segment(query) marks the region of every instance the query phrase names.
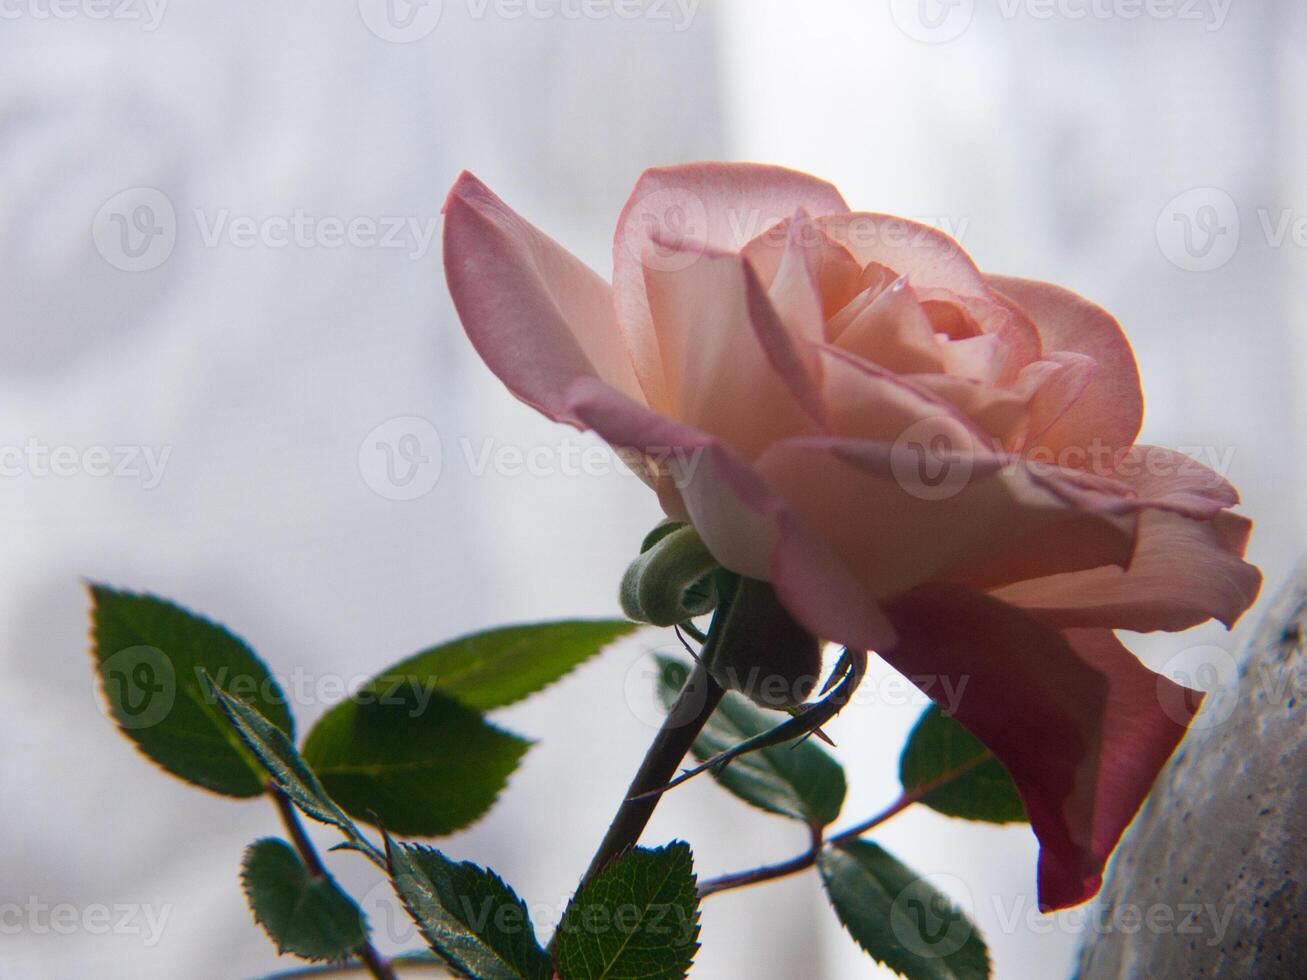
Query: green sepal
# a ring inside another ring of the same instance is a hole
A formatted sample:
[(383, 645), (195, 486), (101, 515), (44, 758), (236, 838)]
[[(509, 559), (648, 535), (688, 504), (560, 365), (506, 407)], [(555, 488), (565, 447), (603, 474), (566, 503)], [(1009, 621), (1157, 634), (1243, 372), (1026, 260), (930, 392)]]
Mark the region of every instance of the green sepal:
[(717, 594), (712, 582), (712, 574), (719, 566), (691, 525), (672, 526), (660, 525), (646, 538), (647, 548), (627, 569), (622, 579), (619, 596), (623, 612), (633, 620), (660, 626), (671, 626), (711, 611), (717, 603)]

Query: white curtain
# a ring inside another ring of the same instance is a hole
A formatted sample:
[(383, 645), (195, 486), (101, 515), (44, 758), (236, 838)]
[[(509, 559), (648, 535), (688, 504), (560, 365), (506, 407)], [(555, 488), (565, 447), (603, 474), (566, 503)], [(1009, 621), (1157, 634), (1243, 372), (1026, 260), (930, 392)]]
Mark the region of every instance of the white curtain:
[[(835, 180), (854, 206), (932, 219), (957, 234), (985, 268), (1060, 280), (1112, 308), (1136, 342), (1149, 398), (1148, 439), (1234, 451), (1230, 473), (1259, 523), (1253, 555), (1276, 582), (1303, 545), (1299, 449), (1307, 417), (1291, 380), (1304, 366), (1302, 248), (1269, 242), (1258, 216), (1302, 204), (1302, 18), (1293, 5), (1235, 3), (1221, 24), (1036, 17), (979, 4), (959, 37), (926, 45), (905, 34), (910, 4), (731, 0), (652, 6), (645, 17), (534, 15), (463, 0), (413, 10), (439, 22), (406, 44), (378, 37), (376, 3), (200, 2), (130, 6), (142, 19), (43, 16), (44, 0), (14, 0), (0, 24), (0, 447), (20, 448), (0, 482), (0, 907), (24, 909), (2, 923), (0, 977), (244, 977), (285, 967), (248, 916), (235, 875), (242, 847), (279, 829), (266, 802), (231, 803), (162, 776), (110, 728), (92, 690), (82, 577), (166, 595), (230, 625), (294, 684), (302, 729), (327, 707), (328, 680), (362, 676), (435, 641), (499, 622), (616, 613), (615, 584), (657, 507), (629, 475), (572, 476), (556, 461), (590, 441), (546, 422), (508, 396), (474, 356), (452, 314), (434, 241), (443, 194), (463, 167), (473, 170), (530, 218), (605, 273), (612, 226), (626, 192), (645, 165), (697, 158), (754, 158), (799, 166)], [(643, 656), (660, 638), (638, 637), (498, 720), (539, 741), (489, 817), (440, 846), (501, 871), (547, 923), (556, 919), (653, 730)], [(877, 838), (974, 909), (1001, 976), (1065, 975), (1078, 937), (1073, 923), (1033, 914), (1034, 844), (1027, 829), (974, 827), (913, 811)], [(697, 977), (784, 977), (865, 975), (873, 969), (835, 924), (813, 875), (708, 901)], [(803, 848), (802, 830), (748, 809), (704, 780), (670, 794), (647, 839), (689, 838), (702, 876), (782, 858)], [(832, 728), (852, 779), (846, 820), (860, 819), (894, 796), (897, 749), (922, 703), (878, 673), (861, 703)], [(1208, 273), (1177, 268), (1157, 242), (1157, 220), (1175, 196), (1195, 186), (1223, 189), (1237, 205), (1243, 232), (1234, 258)], [(395, 500), (359, 455), (376, 426), (432, 437), (415, 417), (436, 429), (443, 462), (433, 489), (416, 500)], [(177, 223), (167, 259), (135, 273), (102, 209), (143, 187), (163, 196)], [(332, 862), (372, 915), (384, 951), (419, 945), (367, 867), (345, 854)], [(328, 242), (327, 220), (402, 219), (401, 247)], [(1199, 642), (1237, 648), (1238, 638), (1215, 632), (1144, 640), (1138, 649), (1156, 665)], [(483, 453), (542, 448), (545, 473), (482, 465)], [(103, 933), (87, 909), (133, 905), (129, 927)], [(30, 447), (75, 450), (67, 475), (43, 472)], [(299, 216), (318, 236), (278, 248), (277, 220)], [(85, 450), (100, 445), (133, 465), (104, 476)], [(56, 927), (41, 906), (74, 907), (75, 927)]]

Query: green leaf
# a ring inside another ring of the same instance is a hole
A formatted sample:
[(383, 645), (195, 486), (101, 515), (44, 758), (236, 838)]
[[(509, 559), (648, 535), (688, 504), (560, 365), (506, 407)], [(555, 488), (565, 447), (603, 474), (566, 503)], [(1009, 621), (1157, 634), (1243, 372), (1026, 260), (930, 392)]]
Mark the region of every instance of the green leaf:
[(674, 980), (686, 975), (699, 945), (698, 900), (690, 847), (682, 841), (655, 849), (633, 848), (612, 862), (573, 898), (559, 926), (555, 960), (561, 980)]
[(380, 824), (395, 833), (429, 836), (447, 834), (474, 822), (492, 806), (530, 743), (485, 721), (479, 712), (509, 705), (550, 684), (619, 637), (639, 627), (626, 621), (569, 621), (505, 627), (468, 636), (418, 654), (387, 669), (321, 718), (304, 742), (304, 755), (333, 797), (357, 819)]
[(283, 692), (262, 661), (241, 640), (222, 627), (164, 600), (91, 584), (93, 652), (103, 692), (113, 719), (142, 752), (174, 775), (212, 791), (235, 797), (254, 797), (263, 791), (263, 774), (209, 697), (200, 677), (205, 670), (227, 689), (237, 691), (284, 732), (291, 733), (294, 727)]
[(360, 695), (337, 705), (321, 718), (303, 745), (303, 755), (329, 793), (352, 816), (399, 834), (430, 836), (448, 834), (475, 821), (491, 807), (531, 743), (486, 722), (482, 715), (446, 695), (421, 687), (399, 686), (375, 697)]
[(932, 704), (923, 714), (911, 732), (900, 759), (900, 778), (905, 791), (914, 792), (938, 784), (937, 788), (931, 789), (918, 801), (944, 814), (974, 820), (998, 823), (1025, 822), (1027, 818), (1022, 801), (1008, 772), (983, 744), (954, 719)]
[(475, 710), (488, 711), (512, 704), (552, 684), (618, 638), (640, 628), (640, 624), (619, 620), (574, 620), (502, 627), (466, 636), (426, 650), (388, 668), (362, 688), (362, 695), (381, 697), (415, 685), (427, 690), (436, 689)]
[(301, 810), (312, 819), (337, 827), (360, 851), (379, 860), (377, 849), (365, 840), (355, 825), (324, 789), (318, 778), (299, 754), (284, 732), (270, 723), (246, 702), (225, 692), (206, 678), (213, 696), (237, 735), (253, 753), (278, 788)]
[(944, 895), (874, 843), (860, 839), (840, 848), (825, 848), (817, 863), (829, 898), (838, 917), (855, 941), (873, 958), (912, 980), (981, 980), (989, 976), (988, 952), (981, 936), (969, 919)]
[(282, 954), (290, 953), (310, 960), (334, 960), (344, 958), (366, 941), (366, 929), (360, 908), (329, 877), (313, 875), (293, 848), (279, 839), (268, 838), (257, 841), (246, 850), (242, 864), (242, 884), (252, 912)]
[[(760, 809), (822, 827), (838, 818), (846, 793), (846, 779), (841, 765), (812, 738), (799, 744), (789, 743), (766, 748), (733, 761), (713, 778), (735, 795)], [(728, 692), (691, 749), (700, 762), (749, 738), (776, 727), (776, 714), (767, 712), (737, 693)], [(690, 668), (680, 661), (659, 656), (661, 699), (670, 707)]]
[(525, 903), (495, 873), (468, 862), (453, 862), (435, 849), (414, 845), (394, 845), (387, 837), (387, 857), (395, 891), (435, 952), (456, 969), (479, 980), (548, 980), (552, 975), (550, 960), (537, 941)]

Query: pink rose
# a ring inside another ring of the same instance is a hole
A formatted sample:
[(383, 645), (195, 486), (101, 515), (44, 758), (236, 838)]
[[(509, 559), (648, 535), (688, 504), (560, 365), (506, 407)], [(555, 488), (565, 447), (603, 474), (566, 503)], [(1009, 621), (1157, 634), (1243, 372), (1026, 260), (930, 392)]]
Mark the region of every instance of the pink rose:
[(1180, 630), (1214, 617), (1229, 625), (1253, 602), (1261, 583), (1258, 569), (1242, 561), (1251, 522), (1228, 511), (1239, 499), (1225, 479), (1178, 454), (1136, 444), (1143, 400), (1133, 354), (1115, 319), (1098, 306), (1051, 284), (982, 274), (953, 239), (904, 219), (850, 211), (834, 187), (810, 176), (766, 165), (706, 163), (650, 170), (642, 176), (617, 224), (612, 286), (512, 211), (471, 174), (461, 175), (445, 205), (444, 262), (455, 305), (474, 347), (515, 395), (553, 419), (595, 431), (615, 447), (636, 451), (668, 517), (692, 523), (715, 558), (729, 570), (770, 582), (788, 611), (815, 636), (880, 655), (930, 693), (967, 684), (955, 714), (1011, 771), (1041, 845), (1038, 893), (1045, 909), (1077, 904), (1096, 893), (1105, 861), (1182, 735), (1200, 697), (1145, 669), (1112, 631)]

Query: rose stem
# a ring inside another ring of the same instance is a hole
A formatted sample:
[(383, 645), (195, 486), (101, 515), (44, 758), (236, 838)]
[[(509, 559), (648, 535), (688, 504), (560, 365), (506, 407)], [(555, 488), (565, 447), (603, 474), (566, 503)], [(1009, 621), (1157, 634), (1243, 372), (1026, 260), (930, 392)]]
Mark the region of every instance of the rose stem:
[[(285, 829), (310, 874), (315, 878), (328, 878), (328, 873), (311, 841), (308, 837), (291, 801), (278, 787), (269, 782), (268, 790), (274, 801)], [(389, 964), (366, 939), (357, 950), (358, 957), (376, 980), (398, 980), (397, 975)]]
[[(697, 889), (700, 899), (721, 892), (783, 877), (803, 871), (815, 865), (822, 847), (821, 827), (813, 827), (811, 845), (807, 851), (786, 861), (745, 871), (728, 874), (702, 882)], [(880, 826), (930, 793), (957, 779), (991, 757), (988, 751), (971, 759), (928, 783), (901, 794), (899, 798), (879, 813), (830, 837), (827, 842), (830, 846), (840, 847), (855, 840), (868, 831)]]
[(578, 891), (613, 859), (636, 844), (652, 815), (661, 796), (632, 799), (667, 784), (723, 697), (725, 691), (711, 676), (701, 662), (697, 663), (691, 671), (647, 753), (578, 887)]

